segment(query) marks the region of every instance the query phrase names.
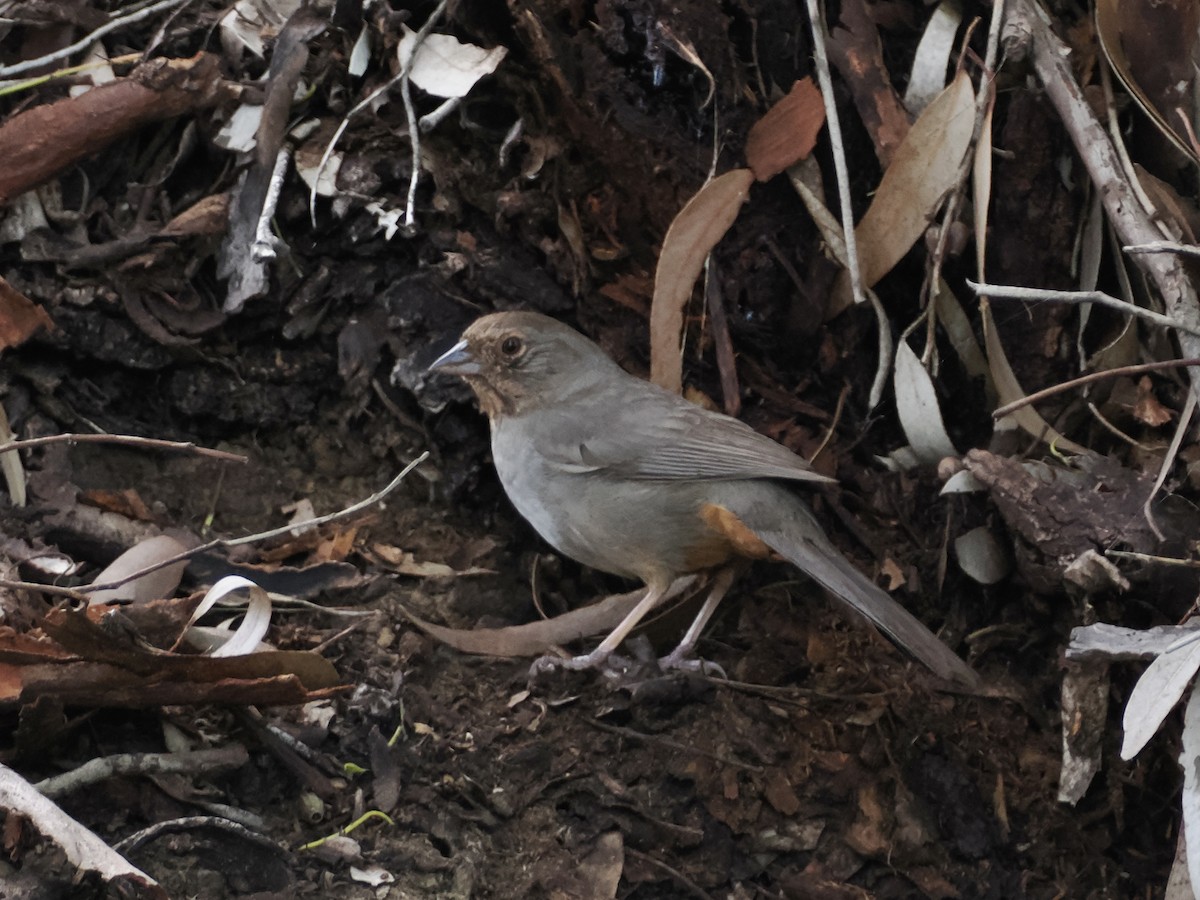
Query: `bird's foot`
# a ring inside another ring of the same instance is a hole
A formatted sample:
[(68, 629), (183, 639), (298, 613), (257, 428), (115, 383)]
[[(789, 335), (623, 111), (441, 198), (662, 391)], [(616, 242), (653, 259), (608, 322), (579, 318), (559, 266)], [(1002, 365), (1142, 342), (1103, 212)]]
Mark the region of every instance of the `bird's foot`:
[(559, 672), (569, 671), (573, 672), (596, 671), (610, 679), (619, 679), (624, 677), (634, 665), (634, 661), (611, 653), (597, 650), (587, 654), (571, 657), (563, 657), (548, 655), (536, 659), (530, 667), (528, 679), (531, 684), (542, 682)]
[(714, 677), (728, 680), (728, 676), (722, 667), (717, 663), (691, 656), (691, 648), (679, 647), (658, 660), (658, 668), (665, 673), (676, 671)]

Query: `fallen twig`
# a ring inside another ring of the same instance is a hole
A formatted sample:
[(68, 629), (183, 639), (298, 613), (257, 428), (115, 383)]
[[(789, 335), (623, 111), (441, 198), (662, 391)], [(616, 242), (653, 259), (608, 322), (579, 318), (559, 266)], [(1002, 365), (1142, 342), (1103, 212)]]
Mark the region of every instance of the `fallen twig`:
[(148, 875), (135, 867), (92, 832), (70, 817), (50, 799), (40, 793), (27, 781), (10, 768), (0, 764), (0, 809), (7, 813), (9, 822), (17, 830), (9, 839), (15, 843), (20, 836), (21, 820), (27, 822), (38, 832), (57, 845), (76, 869), (80, 883), (86, 873), (95, 873), (106, 883), (120, 879), (132, 879), (146, 890), (140, 896), (168, 898), (166, 892)]
[(360, 511), (379, 502), (396, 488), (413, 469), (428, 458), (429, 452), (425, 451), (404, 469), (383, 489), (363, 500), (336, 512), (297, 523), (293, 523), (263, 532), (235, 539), (217, 539), (162, 560), (114, 581), (83, 586), (77, 589), (84, 593), (111, 589), (165, 567), (216, 548), (227, 548), (260, 542), (295, 531), (319, 526), (351, 516)]
[(49, 444), (64, 442), (72, 444), (94, 443), (99, 444), (115, 444), (181, 452), (185, 452), (231, 462), (246, 463), (249, 458), (243, 455), (202, 447), (190, 442), (180, 442), (129, 435), (91, 434), (59, 434), (34, 438), (14, 440), (0, 445), (0, 453), (15, 450), (22, 450)]
[(1125, 245), (1122, 249), (1129, 254), (1147, 253), (1171, 253), (1195, 257), (1200, 257), (1200, 246), (1189, 244), (1183, 244), (1171, 241), (1154, 241), (1143, 244), (1137, 244)]
[(73, 770), (38, 782), (34, 786), (43, 796), (56, 798), (117, 775), (180, 773), (191, 775), (210, 773), (239, 768), (249, 760), (247, 750), (238, 743), (221, 748), (171, 753), (140, 753), (120, 754), (93, 759)]
[(996, 409), (992, 414), (994, 419), (1000, 419), (1014, 411), (1060, 393), (1079, 388), (1091, 383), (1110, 378), (1135, 375), (1158, 370), (1185, 367), (1200, 366), (1200, 358), (1169, 360), (1120, 367), (1092, 373), (1040, 390)]
[(161, 569), (214, 549), (231, 547), (260, 542), (295, 530), (319, 526), (351, 516), (365, 508), (378, 503), (396, 488), (413, 469), (429, 457), (429, 452), (425, 451), (408, 465), (383, 489), (367, 498), (339, 511), (298, 523), (293, 523), (263, 532), (235, 539), (217, 539), (163, 559), (116, 580), (83, 586), (73, 589), (61, 588), (30, 582), (0, 580), (0, 587), (16, 590), (34, 590), (61, 595), (77, 599), (93, 592), (112, 589)]
[(826, 115), (834, 161), (843, 235), (847, 253), (847, 264), (853, 297), (857, 305), (866, 302), (863, 288), (856, 241), (847, 165), (839, 116), (834, 95), (826, 46), (827, 27), (818, 0), (806, 0), (813, 42), (814, 59)]
[(127, 15), (114, 18), (73, 43), (40, 57), (0, 67), (0, 78), (6, 78), (32, 70), (68, 57), (89, 47), (105, 35), (124, 26), (136, 23), (152, 16), (163, 10), (186, 4), (192, 0), (159, 0), (161, 1)]
[(12, 116), (0, 126), (0, 157), (5, 163), (0, 169), (0, 205), (6, 204), (21, 193), (45, 183), (81, 159), (93, 155), (113, 141), (148, 122), (160, 121), (202, 108), (214, 106), (237, 89), (221, 78), (218, 56), (202, 52), (189, 59), (155, 59), (138, 67), (128, 76), (94, 88), (84, 94), (33, 107)]
[(115, 849), (124, 852), (129, 852), (146, 843), (164, 834), (195, 830), (201, 828), (211, 828), (232, 834), (286, 859), (290, 857), (289, 851), (266, 836), (255, 832), (238, 823), (217, 816), (195, 816), (163, 821), (128, 836), (115, 845)]
[(977, 283), (968, 279), (966, 283), (977, 294), (985, 295), (990, 299), (1010, 299), (1041, 302), (1076, 303), (1093, 303), (1113, 309), (1124, 314), (1136, 317), (1163, 327), (1174, 329), (1200, 337), (1200, 326), (1191, 326), (1173, 318), (1125, 301), (1100, 291), (1066, 291)]

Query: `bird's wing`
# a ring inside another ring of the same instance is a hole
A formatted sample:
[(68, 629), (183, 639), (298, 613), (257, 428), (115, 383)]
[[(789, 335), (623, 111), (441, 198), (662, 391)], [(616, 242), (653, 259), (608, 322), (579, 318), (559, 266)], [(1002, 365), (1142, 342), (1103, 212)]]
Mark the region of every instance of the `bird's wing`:
[[(547, 440), (542, 444), (565, 448), (565, 457), (558, 461), (576, 471), (605, 471), (632, 480), (661, 481), (715, 479), (775, 478), (816, 482), (833, 481), (815, 472), (804, 459), (734, 418), (706, 410), (631, 376), (619, 393), (620, 402), (610, 402), (610, 398), (579, 399), (570, 406), (571, 412), (556, 410), (562, 417), (558, 423), (547, 421)], [(600, 410), (611, 411), (597, 419)], [(579, 439), (567, 439), (575, 432)]]

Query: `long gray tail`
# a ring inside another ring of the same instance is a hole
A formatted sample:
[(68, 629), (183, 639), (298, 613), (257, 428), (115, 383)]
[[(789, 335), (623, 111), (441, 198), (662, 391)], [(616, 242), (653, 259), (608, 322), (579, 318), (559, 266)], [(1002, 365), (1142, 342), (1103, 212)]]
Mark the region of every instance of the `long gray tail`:
[(729, 497), (729, 507), (764, 542), (870, 621), (889, 638), (940, 677), (971, 687), (978, 686), (979, 676), (924, 625), (896, 601), (859, 571), (833, 546), (804, 502), (778, 485), (760, 484), (775, 496), (764, 497), (752, 490)]

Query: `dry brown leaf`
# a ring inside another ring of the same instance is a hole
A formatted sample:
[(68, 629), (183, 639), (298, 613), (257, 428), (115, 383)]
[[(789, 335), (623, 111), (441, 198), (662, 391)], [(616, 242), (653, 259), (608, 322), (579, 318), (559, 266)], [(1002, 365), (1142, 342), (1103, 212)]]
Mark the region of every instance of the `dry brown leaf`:
[(1134, 171), (1140, 186), (1152, 202), (1157, 213), (1177, 234), (1177, 239), (1184, 243), (1195, 244), (1200, 230), (1200, 213), (1191, 199), (1185, 198), (1169, 183), (1157, 177), (1138, 164), (1134, 164)]
[(891, 81), (888, 66), (884, 61), (882, 44), (876, 18), (884, 4), (868, 4), (864, 2), (840, 3), (840, 22), (830, 30), (828, 47), (831, 62), (837, 67), (851, 92), (862, 123), (874, 144), (877, 157), (885, 168), (889, 165), (910, 127), (908, 114)]
[(927, 108), (913, 125), (885, 173), (869, 209), (855, 230), (864, 287), (873, 286), (896, 265), (922, 235), (947, 194), (955, 185), (959, 167), (969, 146), (974, 126), (974, 93), (970, 79), (965, 72), (961, 72)]
[(825, 120), (825, 111), (820, 91), (810, 77), (796, 82), (790, 92), (751, 127), (747, 139), (745, 150), (747, 162), (758, 181), (766, 181), (811, 153)]
[(425, 621), (402, 608), (405, 616), (420, 629), (440, 641), (462, 652), (496, 657), (525, 657), (538, 655), (554, 647), (610, 630), (618, 625), (644, 595), (644, 591), (636, 591), (625, 594), (609, 597), (595, 604), (549, 619), (535, 621), (524, 625), (481, 629), (454, 629)]
[(80, 503), (140, 521), (153, 522), (156, 518), (135, 489), (129, 488), (122, 490), (109, 490), (97, 489), (80, 491), (78, 499)]
[(776, 765), (767, 769), (764, 776), (763, 793), (766, 800), (776, 811), (786, 816), (795, 816), (802, 806), (792, 786), (785, 771)]
[(229, 192), (206, 196), (181, 212), (169, 221), (159, 232), (159, 236), (219, 235), (225, 232), (228, 222)]
[(0, 350), (18, 346), (24, 342), (41, 328), (51, 330), (55, 328), (54, 323), (42, 307), (32, 302), (23, 294), (8, 283), (4, 278), (0, 277)]
[(356, 525), (342, 529), (327, 537), (318, 544), (314, 557), (320, 561), (344, 561), (353, 550), (360, 530)]
[(885, 559), (881, 565), (881, 573), (887, 580), (885, 588), (888, 592), (892, 592), (905, 585), (907, 581), (904, 571), (898, 563), (889, 556)]
[(868, 857), (884, 857), (892, 848), (887, 814), (880, 799), (877, 787), (873, 782), (860, 787), (858, 794), (858, 815), (846, 835), (846, 842), (855, 852)]
[(653, 289), (649, 276), (640, 274), (622, 274), (613, 281), (601, 286), (597, 291), (603, 296), (643, 316), (648, 316)]
[(709, 253), (731, 226), (747, 196), (755, 175), (748, 169), (735, 169), (711, 180), (694, 195), (674, 219), (666, 234), (655, 276), (655, 285), (650, 318), (651, 366), (651, 382), (678, 394), (682, 388), (681, 341), (685, 306)]
[(392, 545), (376, 543), (370, 547), (379, 560), (390, 566), (398, 573), (413, 577), (446, 577), (494, 574), (494, 570), (472, 565), (462, 569), (456, 569), (445, 563), (426, 561), (418, 561), (413, 554)]
[[(1120, 81), (1155, 127), (1177, 149), (1194, 162), (1200, 163), (1200, 159), (1189, 142), (1176, 130), (1182, 124), (1175, 113), (1168, 109), (1160, 110), (1136, 78), (1126, 51), (1127, 41), (1138, 53), (1141, 46), (1152, 47), (1151, 54), (1160, 71), (1143, 73), (1145, 78), (1161, 80), (1174, 91), (1173, 96), (1180, 97), (1189, 90), (1188, 85), (1192, 71), (1191, 54), (1181, 47), (1167, 48), (1168, 36), (1177, 35), (1193, 44), (1195, 40), (1195, 25), (1184, 20), (1195, 18), (1195, 4), (1190, 2), (1179, 4), (1156, 4), (1157, 10), (1127, 2), (1123, 4), (1115, 0), (1096, 0), (1095, 9), (1097, 34), (1106, 59)], [(1180, 18), (1173, 28), (1170, 20), (1172, 13)], [(1172, 94), (1171, 90), (1160, 90), (1159, 94)], [(1159, 26), (1153, 33), (1150, 28), (1151, 24)], [(1123, 26), (1131, 27), (1125, 34)]]
[(294, 676), (307, 689), (319, 689), (337, 686), (341, 681), (331, 663), (316, 653), (305, 651), (278, 651), (257, 653), (234, 657), (196, 656), (146, 649), (116, 640), (103, 625), (91, 622), (85, 611), (56, 609), (48, 613), (43, 623), (43, 630), (67, 650), (85, 660), (107, 663), (136, 674), (148, 675), (161, 680), (206, 681), (271, 678), (278, 676)]
[(1143, 376), (1137, 383), (1137, 399), (1133, 409), (1133, 415), (1139, 421), (1151, 427), (1160, 427), (1170, 421), (1173, 417), (1172, 411), (1163, 406), (1154, 394), (1152, 382), (1148, 376)]
[(40, 697), (54, 697), (66, 705), (132, 707), (203, 703), (244, 704), (303, 703), (345, 690), (333, 666), (319, 654), (303, 651), (274, 651), (235, 657), (192, 656), (149, 649), (135, 644), (118, 629), (91, 621), (86, 610), (55, 609), (46, 616), (42, 628), (58, 645), (10, 635), (0, 639), (0, 708), (30, 702)]
[[(516, 626), (481, 629), (455, 629), (427, 622), (401, 607), (403, 614), (420, 629), (440, 641), (463, 652), (497, 657), (523, 657), (539, 655), (553, 647), (609, 631), (618, 625), (644, 595), (644, 589), (610, 596), (588, 606), (551, 618)], [(685, 591), (695, 579), (688, 577), (676, 581), (664, 601)]]

